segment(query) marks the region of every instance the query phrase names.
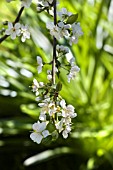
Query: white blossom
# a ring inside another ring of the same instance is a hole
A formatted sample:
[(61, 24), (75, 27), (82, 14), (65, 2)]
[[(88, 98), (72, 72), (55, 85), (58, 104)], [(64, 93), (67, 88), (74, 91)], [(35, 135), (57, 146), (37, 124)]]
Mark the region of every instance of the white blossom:
[(42, 71), (43, 63), (42, 62), (42, 58), (39, 56), (37, 56), (37, 58), (38, 68), (37, 66), (38, 73), (41, 73)]
[(20, 30), (21, 26), (20, 23), (17, 23), (13, 25), (11, 22), (8, 22), (8, 29), (6, 29), (5, 33), (6, 35), (10, 35), (11, 37), (11, 39), (15, 39), (17, 37), (15, 36), (20, 36)]
[(32, 87), (32, 91), (35, 92), (36, 92), (36, 96), (40, 95), (39, 94), (38, 87), (39, 89), (39, 84), (37, 80), (35, 78), (33, 81)]
[(73, 35), (69, 38), (69, 43), (72, 47), (72, 43), (77, 44), (78, 42), (78, 37)]
[(65, 25), (63, 22), (59, 22), (58, 25), (61, 38), (62, 37), (68, 37), (69, 35), (68, 29), (70, 29), (70, 25), (68, 24)]
[(69, 53), (69, 48), (62, 45), (58, 45), (57, 44), (56, 49), (58, 52), (59, 53), (63, 53), (64, 54)]
[(82, 28), (81, 30), (80, 23), (73, 23), (72, 26), (72, 35), (69, 40), (70, 45), (72, 45), (72, 43), (77, 44), (78, 42), (78, 38), (83, 35)]
[(66, 103), (64, 99), (63, 98), (60, 102), (60, 106), (62, 107), (62, 116), (65, 118), (70, 117), (68, 118), (73, 118), (77, 116), (76, 112), (75, 114), (74, 111), (74, 107), (71, 105), (67, 105), (66, 107)]
[(58, 12), (58, 14), (61, 18), (61, 21), (68, 17), (68, 16), (72, 15), (72, 13), (67, 11), (67, 9), (66, 8), (62, 8), (60, 12)]
[(65, 139), (67, 138), (69, 133), (70, 133), (71, 129), (70, 125), (68, 125), (70, 124), (66, 125), (65, 129), (63, 130), (62, 134)]
[(46, 26), (48, 30), (49, 29), (50, 30), (50, 34), (56, 38), (58, 40), (61, 38), (59, 28), (56, 24), (55, 26), (53, 22), (47, 22)]
[(35, 142), (39, 144), (41, 143), (42, 139), (47, 137), (49, 135), (49, 131), (44, 129), (46, 128), (46, 122), (42, 122), (41, 124), (38, 120), (38, 122), (33, 124), (32, 129), (33, 127), (34, 132), (30, 134), (30, 138)]
[[(33, 79), (32, 90), (34, 92), (36, 92), (36, 96), (40, 95), (39, 94), (39, 90), (38, 92), (39, 88), (43, 88), (44, 87), (44, 83), (43, 82), (39, 82), (35, 79)], [(38, 97), (37, 100), (38, 102)], [(39, 98), (40, 98), (40, 97), (39, 96)]]
[(80, 25), (79, 21), (78, 23), (73, 23), (72, 25), (72, 29), (73, 35), (77, 36), (78, 37), (82, 36), (83, 34), (82, 30), (80, 26)]
[(59, 132), (60, 134), (62, 132), (63, 128), (63, 119), (62, 119), (55, 124), (56, 128)]
[(40, 113), (39, 120), (44, 121), (46, 121), (46, 115), (42, 113)]
[(81, 69), (77, 66), (75, 65), (71, 67), (70, 72), (68, 75), (68, 82), (70, 82), (71, 78), (73, 80), (76, 76), (76, 75), (80, 70)]
[(21, 3), (21, 7), (29, 8), (32, 2), (32, 0), (22, 0)]
[(52, 75), (51, 70), (47, 70), (47, 78), (50, 82), (52, 79)]
[(30, 39), (30, 31), (29, 33), (28, 26), (27, 25), (23, 26), (25, 25), (21, 25), (21, 35), (22, 33), (21, 41), (24, 42), (25, 42), (26, 39)]

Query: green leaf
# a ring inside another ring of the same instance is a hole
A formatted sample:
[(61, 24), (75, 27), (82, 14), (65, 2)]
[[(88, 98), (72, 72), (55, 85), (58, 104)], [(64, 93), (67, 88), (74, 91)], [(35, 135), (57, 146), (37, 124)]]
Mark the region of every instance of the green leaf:
[(70, 18), (68, 18), (66, 23), (69, 24), (73, 24), (75, 21), (76, 23), (76, 21), (78, 17), (78, 12), (77, 14), (73, 14), (70, 16), (68, 17)]
[(54, 124), (50, 123), (48, 123), (47, 128), (50, 133), (51, 133), (56, 129)]
[(52, 136), (51, 135), (47, 136), (47, 137), (42, 139), (42, 144), (47, 145), (49, 145), (52, 141)]
[(56, 91), (58, 92), (61, 91), (62, 87), (62, 83), (60, 82), (59, 81), (56, 87)]

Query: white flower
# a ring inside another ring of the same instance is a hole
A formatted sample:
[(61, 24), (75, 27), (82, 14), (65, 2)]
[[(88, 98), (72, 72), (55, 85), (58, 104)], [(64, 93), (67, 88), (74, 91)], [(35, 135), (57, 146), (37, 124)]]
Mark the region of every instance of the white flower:
[[(36, 96), (40, 95), (39, 94), (39, 93), (38, 89), (44, 87), (44, 83), (42, 82), (38, 82), (35, 78), (33, 81), (32, 87), (32, 91), (35, 92), (36, 92)], [(36, 98), (37, 100), (38, 102), (38, 98)], [(39, 99), (40, 101), (40, 96)]]
[(74, 107), (71, 105), (67, 105), (67, 107), (63, 110), (62, 111), (62, 115), (65, 119), (66, 117), (73, 118), (77, 116), (77, 115), (78, 114), (74, 113)]
[(20, 23), (16, 23), (13, 27), (13, 24), (10, 22), (8, 22), (8, 29), (6, 29), (5, 33), (6, 35), (10, 35), (11, 37), (11, 39), (15, 39), (17, 37), (15, 36), (20, 36), (20, 27), (21, 27)]
[(47, 70), (47, 78), (49, 81), (52, 80), (52, 75), (51, 70)]
[(48, 101), (44, 100), (43, 103), (39, 103), (38, 105), (40, 105), (38, 106), (42, 108), (41, 113), (41, 114), (45, 114), (49, 112), (49, 105)]
[(35, 92), (36, 92), (36, 96), (38, 96), (39, 92), (38, 93), (39, 84), (37, 80), (35, 78), (33, 81), (32, 87), (32, 91)]
[(60, 102), (60, 104), (63, 109), (66, 108), (66, 103), (64, 99), (63, 98)]
[(71, 78), (73, 80), (76, 76), (76, 75), (80, 70), (81, 69), (77, 66), (75, 65), (73, 66), (72, 66), (69, 74), (68, 75), (68, 82), (70, 82)]
[(22, 0), (21, 5), (21, 7), (29, 8), (32, 2), (32, 0)]
[(68, 29), (70, 29), (70, 25), (68, 24), (65, 25), (63, 22), (59, 22), (58, 25), (58, 26), (60, 30), (59, 29), (60, 35), (61, 37), (65, 36), (63, 37), (68, 37), (69, 35)]
[(64, 54), (69, 53), (69, 48), (62, 45), (58, 45), (57, 44), (56, 49), (58, 52), (59, 53), (63, 53)]
[(50, 34), (55, 37), (55, 38), (59, 40), (61, 38), (59, 28), (56, 24), (55, 26), (53, 22), (48, 22), (46, 25), (47, 29), (51, 30), (50, 31)]
[(73, 56), (69, 61), (70, 65), (73, 66), (75, 65), (75, 58)]
[(39, 119), (42, 121), (46, 121), (46, 115), (42, 113), (40, 113)]
[(25, 25), (21, 25), (21, 32), (22, 36), (21, 41), (24, 42), (25, 42), (26, 39), (30, 39), (30, 32), (28, 30), (28, 26), (27, 25), (23, 26)]
[[(67, 124), (65, 121), (67, 121), (68, 123), (72, 122), (70, 120), (70, 118), (73, 118), (77, 116), (77, 115), (78, 114), (74, 113), (74, 107), (71, 105), (70, 104), (66, 106), (66, 103), (64, 99), (63, 98), (60, 102), (60, 106), (62, 107), (62, 114), (63, 118), (67, 118), (67, 120), (64, 119), (64, 122)], [(69, 118), (69, 119), (68, 120), (68, 118)]]
[(77, 44), (78, 42), (78, 37), (73, 35), (69, 38), (69, 44), (72, 45), (72, 43)]
[(47, 137), (49, 135), (49, 131), (44, 129), (46, 128), (46, 122), (42, 122), (41, 124), (38, 120), (38, 122), (33, 124), (32, 129), (33, 127), (34, 132), (30, 134), (30, 138), (35, 142), (39, 144), (41, 143), (42, 139)]
[(37, 61), (38, 65), (37, 70), (38, 68), (38, 73), (41, 73), (42, 71), (43, 63), (42, 62), (42, 58), (39, 56), (37, 56)]
[(72, 29), (73, 35), (76, 35), (78, 37), (82, 36), (83, 34), (82, 30), (80, 26), (80, 23), (73, 23), (72, 25)]
[(56, 128), (59, 132), (59, 133), (62, 132), (63, 128), (63, 119), (62, 119), (55, 124)]
[(70, 125), (66, 125), (65, 130), (63, 130), (62, 134), (65, 139), (68, 137), (68, 133), (70, 133), (71, 129)]
[(48, 106), (49, 107), (49, 111), (48, 112), (50, 116), (52, 116), (56, 113), (57, 107), (56, 109), (55, 103), (51, 102)]
[(69, 40), (70, 45), (72, 45), (72, 43), (77, 44), (78, 42), (78, 38), (83, 35), (82, 28), (81, 30), (80, 23), (73, 23), (72, 26), (72, 33), (73, 33)]
[(67, 9), (66, 8), (62, 8), (60, 12), (58, 12), (58, 14), (61, 18), (61, 20), (63, 20), (67, 18), (68, 16), (72, 15), (72, 13), (67, 11)]

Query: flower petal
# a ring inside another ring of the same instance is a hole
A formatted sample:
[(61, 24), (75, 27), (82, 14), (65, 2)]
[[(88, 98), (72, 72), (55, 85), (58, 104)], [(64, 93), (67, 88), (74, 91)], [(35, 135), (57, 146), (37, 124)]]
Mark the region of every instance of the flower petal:
[(49, 131), (48, 130), (44, 130), (42, 133), (43, 137), (45, 138), (49, 135)]
[(42, 135), (35, 132), (34, 132), (30, 134), (30, 138), (35, 142), (39, 144), (40, 144), (43, 137)]

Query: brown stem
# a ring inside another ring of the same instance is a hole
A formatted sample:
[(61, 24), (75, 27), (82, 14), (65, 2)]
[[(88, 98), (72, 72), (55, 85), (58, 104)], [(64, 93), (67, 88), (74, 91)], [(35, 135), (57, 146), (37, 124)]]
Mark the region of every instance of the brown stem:
[[(55, 84), (55, 72), (56, 58), (56, 39), (57, 38), (53, 37), (53, 56), (52, 69), (52, 83)], [(54, 25), (58, 24), (57, 23), (57, 19), (56, 8), (56, 0), (53, 0), (54, 16)]]
[[(20, 9), (18, 14), (14, 22), (13, 21), (13, 25), (19, 21), (22, 13), (24, 9), (24, 7), (20, 7), (22, 8)], [(10, 36), (8, 35), (4, 35), (4, 36), (0, 38), (0, 43), (1, 43), (8, 37)]]

